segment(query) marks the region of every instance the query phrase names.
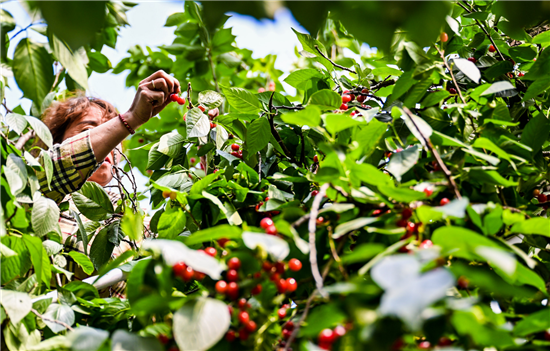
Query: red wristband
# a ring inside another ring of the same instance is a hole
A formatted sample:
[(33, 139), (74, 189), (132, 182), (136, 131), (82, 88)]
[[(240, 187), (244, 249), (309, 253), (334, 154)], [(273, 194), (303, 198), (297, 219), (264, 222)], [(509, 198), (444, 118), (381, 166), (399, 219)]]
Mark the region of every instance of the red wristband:
[(127, 122), (122, 116), (120, 113), (118, 116), (128, 130), (132, 135), (135, 134), (135, 130), (131, 127), (130, 126)]

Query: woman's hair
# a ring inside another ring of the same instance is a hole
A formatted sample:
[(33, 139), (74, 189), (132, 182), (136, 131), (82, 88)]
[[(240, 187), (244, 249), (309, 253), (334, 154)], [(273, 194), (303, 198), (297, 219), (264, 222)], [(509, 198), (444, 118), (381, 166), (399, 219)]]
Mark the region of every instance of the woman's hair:
[(52, 135), (54, 144), (62, 143), (64, 134), (66, 130), (74, 121), (79, 119), (84, 114), (88, 111), (90, 107), (94, 106), (102, 110), (103, 114), (103, 122), (110, 120), (118, 114), (114, 106), (108, 102), (101, 99), (86, 97), (83, 92), (78, 92), (76, 95), (62, 101), (55, 101), (47, 108), (42, 117), (42, 120), (49, 129)]

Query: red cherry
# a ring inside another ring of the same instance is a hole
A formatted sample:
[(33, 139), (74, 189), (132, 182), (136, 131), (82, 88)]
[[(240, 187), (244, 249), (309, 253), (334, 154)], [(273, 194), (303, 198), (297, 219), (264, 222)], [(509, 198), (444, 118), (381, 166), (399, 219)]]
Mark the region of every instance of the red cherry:
[(433, 193), (433, 190), (427, 188), (422, 191), (426, 194), (426, 196), (430, 197)]
[(288, 287), (288, 284), (286, 280), (281, 278), (276, 284), (277, 285), (277, 289), (280, 294), (282, 294), (286, 292)]
[[(292, 332), (291, 330), (283, 329), (282, 334), (283, 339), (287, 339), (291, 337)], [(286, 311), (285, 312), (286, 314)]]
[(198, 280), (199, 280), (199, 281), (204, 279), (206, 275), (204, 273), (195, 271), (193, 277), (193, 279)]
[(210, 129), (214, 129), (216, 126), (217, 125), (211, 122), (210, 123)]
[(316, 220), (316, 225), (322, 225), (325, 221), (324, 217), (318, 217)]
[(267, 216), (260, 221), (260, 227), (264, 229), (266, 229), (271, 226), (273, 226), (273, 220)]
[(208, 111), (208, 115), (210, 119), (212, 119), (218, 116), (219, 114), (219, 110), (218, 108), (214, 108), (214, 109)]
[(264, 197), (266, 198), (263, 200), (267, 201), (271, 198), (267, 197)]
[(187, 267), (187, 265), (183, 262), (178, 262), (172, 267), (174, 275), (178, 277), (182, 277), (184, 272)]
[(518, 75), (518, 77), (523, 77), (524, 75), (524, 73), (523, 72), (519, 72)]
[(326, 350), (328, 351), (332, 350), (332, 344), (325, 343), (319, 342), (318, 345), (319, 349)]
[(354, 94), (349, 94), (349, 95), (351, 99), (350, 101), (356, 100), (354, 99), (356, 98)]
[(405, 228), (406, 226), (407, 228), (408, 221), (406, 219), (402, 218), (403, 219), (399, 219), (396, 223), (396, 226)]
[(225, 338), (228, 342), (232, 342), (236, 339), (236, 335), (235, 331), (231, 330), (230, 330), (226, 333)]
[(314, 190), (311, 192), (311, 196), (313, 196), (313, 197), (317, 195), (319, 192), (318, 190)]
[(269, 279), (274, 282), (278, 282), (280, 279), (280, 274), (278, 273), (275, 273), (271, 274)]
[(548, 341), (550, 341), (550, 331), (548, 330), (546, 330), (544, 334), (544, 339)]
[(316, 155), (314, 155), (313, 160), (314, 163), (318, 163), (318, 156)]
[(276, 225), (271, 225), (265, 229), (266, 233), (270, 235), (274, 235), (277, 234), (277, 230), (275, 226)]
[(335, 329), (334, 327), (334, 332), (338, 338), (339, 338), (345, 335), (346, 333), (346, 328), (340, 325), (338, 325)]
[(258, 89), (258, 93), (262, 93), (265, 92), (265, 88), (261, 87)]
[(251, 291), (251, 295), (257, 295), (261, 293), (262, 289), (262, 285), (260, 284), (259, 284), (254, 287), (253, 287)]
[(357, 96), (356, 100), (360, 103), (363, 103), (367, 98), (368, 97), (364, 95), (361, 95)]
[(295, 258), (291, 258), (293, 259), (290, 259), (288, 265), (289, 263), (289, 269), (293, 271), (298, 271), (302, 268), (302, 264), (301, 261)]
[(181, 278), (185, 281), (189, 281), (194, 278), (193, 277), (195, 272), (194, 272), (193, 268), (192, 268), (188, 266), (184, 271), (181, 276)]
[(284, 274), (285, 270), (285, 266), (284, 263), (280, 262), (276, 262), (275, 265), (276, 272), (280, 274)]
[(352, 100), (350, 95), (346, 94), (344, 95), (342, 95), (342, 101), (344, 104), (350, 102)]
[(229, 240), (230, 239), (225, 238), (221, 238), (217, 240), (218, 244), (223, 248), (224, 248), (226, 244)]
[(138, 141), (139, 143), (143, 143), (144, 141), (144, 139), (143, 138), (139, 138)]
[(205, 253), (210, 256), (213, 257), (215, 257), (217, 253), (217, 250), (213, 247), (208, 247), (205, 249)]
[(412, 233), (416, 232), (417, 230), (417, 225), (413, 222), (408, 222), (406, 228), (407, 228), (407, 232)]
[(469, 280), (463, 276), (462, 276), (458, 278), (457, 284), (460, 288), (464, 289), (468, 288), (469, 284)]
[(492, 45), (490, 45), (488, 51), (492, 53), (494, 53), (496, 50), (496, 48)]
[(180, 105), (184, 105), (186, 101), (185, 98), (179, 97), (177, 101), (178, 104)]
[(450, 338), (444, 336), (439, 339), (437, 346), (443, 347), (452, 345), (453, 342), (452, 341)]
[(249, 334), (247, 330), (245, 328), (241, 328), (239, 331), (239, 338), (241, 341), (245, 341), (246, 340), (249, 338)]
[(397, 351), (401, 350), (404, 346), (405, 344), (402, 338), (399, 338), (392, 344), (391, 349), (393, 351)]
[(262, 269), (267, 272), (268, 272), (272, 269), (273, 265), (269, 262), (268, 261), (264, 261), (262, 264)]
[(227, 290), (227, 286), (228, 286), (226, 282), (222, 280), (220, 280), (215, 284), (215, 288), (218, 293), (220, 294), (224, 294)]
[(232, 150), (235, 151), (239, 151), (240, 147), (240, 145), (238, 144), (232, 144), (231, 147)]
[(319, 343), (328, 344), (333, 344), (336, 339), (336, 336), (333, 330), (326, 328), (321, 331), (318, 337), (318, 341)]
[(228, 297), (234, 300), (238, 297), (238, 284), (235, 282), (230, 282), (229, 284), (228, 282), (226, 293)]
[(450, 94), (455, 95), (457, 94), (457, 90), (454, 88), (449, 88), (449, 90), (448, 90)]
[(276, 87), (274, 82), (269, 82), (268, 89), (270, 91), (275, 91), (275, 87)]
[(366, 94), (370, 93), (369, 92), (369, 89), (365, 88), (361, 90), (361, 93)]
[(288, 278), (286, 279), (287, 287), (287, 291), (290, 292), (294, 292), (297, 288), (298, 286), (296, 280), (293, 278)]
[(239, 298), (238, 304), (239, 308), (243, 310), (247, 308), (248, 306), (247, 300), (245, 298), (241, 298), (240, 300)]
[(447, 42), (448, 40), (448, 34), (446, 32), (442, 32), (440, 35), (440, 41), (443, 42)]
[(440, 206), (443, 206), (451, 202), (450, 201), (448, 198), (442, 198), (440, 201)]
[(379, 209), (375, 209), (377, 210), (374, 210), (372, 215), (375, 216), (379, 216), (382, 212), (383, 211)]
[(283, 327), (284, 330), (293, 330), (294, 328), (294, 324), (290, 319)]
[(346, 110), (348, 109), (348, 105), (346, 103), (342, 103), (340, 107), (340, 110)]
[(238, 151), (234, 151), (230, 153), (231, 155), (235, 157), (239, 157), (239, 155)]
[(238, 315), (238, 320), (243, 324), (247, 324), (249, 321), (250, 320), (248, 312), (244, 311), (240, 311)]
[(179, 100), (179, 98), (177, 94), (171, 94), (170, 96), (170, 100), (173, 102), (175, 102)]
[(473, 63), (475, 63), (478, 61), (473, 57), (469, 57), (467, 60)]
[(419, 349), (430, 349), (431, 347), (431, 345), (429, 341), (423, 341), (419, 343), (418, 346)]
[(413, 213), (411, 209), (409, 208), (405, 208), (401, 213), (402, 218), (405, 219), (409, 219), (412, 215)]
[(158, 336), (158, 340), (164, 345), (166, 345), (170, 340), (167, 336), (163, 334), (159, 334)]
[(539, 203), (543, 203), (548, 201), (547, 195), (541, 193), (541, 194), (538, 195), (537, 198), (539, 202)]
[(256, 330), (257, 326), (255, 322), (251, 320), (245, 325), (245, 329), (249, 332), (254, 332)]
[(229, 269), (233, 269), (236, 270), (240, 268), (241, 266), (241, 262), (239, 258), (235, 257), (231, 258), (227, 261), (227, 262)]
[(428, 240), (424, 240), (419, 246), (420, 249), (424, 249), (429, 248), (433, 246), (433, 242), (431, 240), (427, 239)]
[(196, 161), (196, 160), (193, 156), (190, 160), (190, 161), (193, 165)]
[(201, 105), (199, 105), (198, 107), (203, 113), (205, 111), (205, 107)]
[(233, 282), (233, 281), (237, 281), (238, 277), (238, 273), (235, 269), (231, 269), (226, 273), (226, 277), (228, 281)]
[(286, 317), (287, 309), (285, 308), (279, 308), (277, 312), (279, 319), (284, 319)]

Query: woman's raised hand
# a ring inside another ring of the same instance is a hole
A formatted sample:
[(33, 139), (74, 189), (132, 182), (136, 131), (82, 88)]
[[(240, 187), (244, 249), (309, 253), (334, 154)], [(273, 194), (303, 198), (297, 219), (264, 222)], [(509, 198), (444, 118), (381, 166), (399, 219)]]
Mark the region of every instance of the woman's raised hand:
[(140, 125), (145, 123), (153, 116), (154, 116), (164, 109), (165, 106), (171, 102), (170, 97), (171, 94), (179, 94), (181, 90), (179, 81), (162, 70), (161, 69), (139, 83), (138, 89), (128, 113), (130, 114), (128, 123), (133, 124), (134, 129)]

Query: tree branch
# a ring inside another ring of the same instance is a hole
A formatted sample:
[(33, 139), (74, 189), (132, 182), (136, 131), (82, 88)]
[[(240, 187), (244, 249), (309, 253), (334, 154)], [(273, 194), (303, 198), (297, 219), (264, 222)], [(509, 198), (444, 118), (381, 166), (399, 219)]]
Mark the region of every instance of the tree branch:
[(458, 200), (462, 198), (462, 197), (454, 180), (451, 173), (442, 160), (439, 154), (433, 145), (428, 137), (426, 137), (416, 123), (413, 117), (414, 117), (412, 113), (407, 107), (403, 107), (403, 109), (409, 117), (415, 128), (423, 139), (426, 146), (432, 153), (436, 159), (437, 162), (446, 177), (448, 181), (448, 185), (455, 194)]
[(319, 271), (317, 260), (317, 254), (315, 240), (316, 242), (316, 221), (318, 214), (320, 205), (322, 200), (325, 195), (326, 191), (329, 187), (331, 183), (326, 183), (321, 186), (318, 194), (314, 198), (311, 210), (308, 224), (309, 234), (310, 264), (311, 262), (312, 274), (316, 283), (316, 287), (320, 294), (325, 298), (327, 297), (327, 293), (323, 290), (323, 280)]
[(189, 81), (187, 89), (188, 105), (188, 110), (190, 110), (194, 107), (193, 106), (191, 99), (191, 95), (192, 89), (191, 84)]
[(31, 309), (31, 310), (34, 314), (40, 318), (45, 321), (47, 321), (61, 325), (67, 329), (71, 331), (73, 331), (73, 328), (67, 324), (61, 321), (48, 318), (41, 314), (35, 309)]
[(357, 74), (357, 72), (356, 71), (340, 65), (336, 63), (322, 53), (317, 45), (315, 45), (315, 48), (321, 56), (330, 62), (333, 66), (338, 68), (352, 73)]
[(19, 139), (15, 145), (15, 146), (18, 150), (22, 150), (25, 145), (29, 140), (35, 136), (35, 132), (32, 130), (30, 130), (19, 138)]

